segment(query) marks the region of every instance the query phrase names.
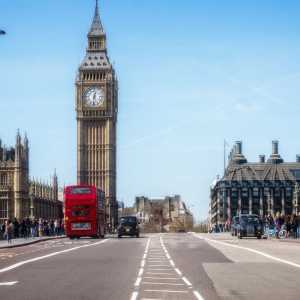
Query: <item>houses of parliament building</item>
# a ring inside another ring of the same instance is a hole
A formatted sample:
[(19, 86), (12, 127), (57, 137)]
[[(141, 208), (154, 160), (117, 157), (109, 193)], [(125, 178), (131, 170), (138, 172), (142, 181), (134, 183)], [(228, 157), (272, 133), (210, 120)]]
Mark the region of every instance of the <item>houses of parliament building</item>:
[(29, 217), (33, 219), (36, 218), (50, 219), (61, 218), (63, 217), (63, 206), (62, 202), (58, 200), (58, 184), (57, 175), (54, 174), (51, 185), (41, 183), (29, 178), (29, 142), (26, 135), (22, 141), (21, 135), (17, 132), (15, 147), (6, 148), (0, 140), (0, 224), (4, 222), (7, 219), (12, 219), (16, 218), (19, 220)]

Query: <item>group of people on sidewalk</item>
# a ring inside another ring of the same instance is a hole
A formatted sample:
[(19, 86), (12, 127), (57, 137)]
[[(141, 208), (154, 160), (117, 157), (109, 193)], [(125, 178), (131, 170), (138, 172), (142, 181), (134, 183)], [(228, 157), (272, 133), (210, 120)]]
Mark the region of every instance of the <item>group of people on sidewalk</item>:
[(285, 238), (300, 238), (300, 214), (296, 215), (297, 214), (289, 215), (285, 215), (278, 212), (275, 216), (269, 215), (265, 217), (263, 221), (265, 230), (266, 232), (270, 229), (274, 230), (276, 238), (279, 238), (279, 234), (282, 229), (285, 233)]
[(12, 222), (9, 218), (0, 226), (0, 239), (6, 239), (11, 244), (13, 238), (24, 238), (26, 239), (32, 237), (55, 236), (64, 235), (64, 224), (62, 219), (49, 220), (43, 219), (31, 219), (29, 218), (23, 219), (20, 223), (16, 218)]
[[(265, 235), (269, 235), (269, 232), (274, 232), (274, 237), (279, 238), (280, 232), (284, 232), (284, 238), (291, 238), (300, 239), (300, 213), (298, 214), (286, 215), (282, 213), (278, 212), (274, 215), (270, 214), (260, 219), (262, 225), (264, 230)], [(218, 233), (219, 232), (231, 232), (231, 226), (232, 220), (228, 220), (224, 223), (215, 224), (209, 231), (210, 232)]]

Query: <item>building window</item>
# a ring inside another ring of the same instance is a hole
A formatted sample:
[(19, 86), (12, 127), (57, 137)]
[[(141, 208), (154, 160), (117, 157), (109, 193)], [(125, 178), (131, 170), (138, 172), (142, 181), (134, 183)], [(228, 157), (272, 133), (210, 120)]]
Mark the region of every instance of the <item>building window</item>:
[(8, 184), (7, 179), (7, 174), (1, 174), (0, 179), (0, 185), (4, 185), (4, 186)]

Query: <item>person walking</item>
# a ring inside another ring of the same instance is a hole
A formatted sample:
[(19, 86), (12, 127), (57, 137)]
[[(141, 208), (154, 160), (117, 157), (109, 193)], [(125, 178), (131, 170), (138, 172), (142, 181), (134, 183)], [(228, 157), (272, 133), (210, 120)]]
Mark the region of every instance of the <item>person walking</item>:
[(11, 244), (12, 243), (12, 239), (14, 230), (13, 223), (9, 220), (7, 220), (6, 223), (5, 234), (8, 244)]

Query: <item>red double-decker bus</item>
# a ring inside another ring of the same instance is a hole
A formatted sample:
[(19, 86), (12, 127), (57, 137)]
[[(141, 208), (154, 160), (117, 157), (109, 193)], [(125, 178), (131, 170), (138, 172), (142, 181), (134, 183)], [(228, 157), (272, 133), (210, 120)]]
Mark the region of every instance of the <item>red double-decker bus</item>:
[(71, 238), (89, 237), (104, 238), (105, 232), (105, 193), (93, 186), (79, 185), (77, 186), (69, 186), (65, 188), (64, 193), (65, 217), (65, 231), (67, 236)]

